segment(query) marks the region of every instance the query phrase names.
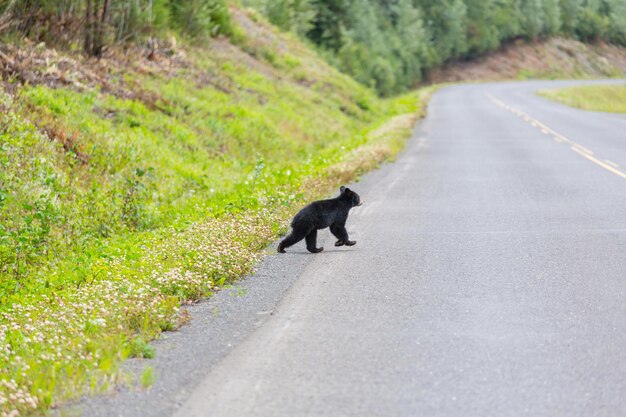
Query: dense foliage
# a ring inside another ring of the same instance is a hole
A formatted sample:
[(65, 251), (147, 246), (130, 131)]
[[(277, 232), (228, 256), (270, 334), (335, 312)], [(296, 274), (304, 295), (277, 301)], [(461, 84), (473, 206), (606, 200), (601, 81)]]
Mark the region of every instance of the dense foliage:
[(107, 46), (114, 42), (123, 42), (165, 35), (170, 30), (195, 38), (203, 38), (214, 35), (230, 33), (230, 25), (229, 14), (224, 0), (0, 0), (0, 32), (7, 31), (17, 32), (34, 40), (51, 42), (57, 45), (61, 43), (72, 46), (78, 41), (82, 41), (85, 51), (91, 55), (99, 56)]
[(271, 22), (285, 30), (293, 31), (322, 48), (336, 65), (363, 83), (374, 87), (385, 95), (405, 89), (424, 77), (428, 70), (452, 59), (467, 59), (498, 48), (503, 42), (517, 38), (534, 39), (560, 34), (586, 41), (604, 40), (626, 46), (626, 2), (621, 0), (357, 0), (244, 0), (247, 4), (263, 11)]

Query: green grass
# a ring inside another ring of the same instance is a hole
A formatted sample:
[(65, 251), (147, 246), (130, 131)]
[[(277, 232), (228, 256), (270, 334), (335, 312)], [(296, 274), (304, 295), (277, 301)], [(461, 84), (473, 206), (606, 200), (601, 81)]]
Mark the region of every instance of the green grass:
[[(520, 80), (546, 79), (555, 79), (572, 78), (566, 76), (568, 75), (558, 68), (551, 68), (549, 69), (523, 69), (518, 72), (516, 78)], [(576, 78), (580, 77), (584, 77), (584, 75), (576, 75)]]
[(543, 90), (538, 93), (542, 96), (570, 106), (586, 110), (619, 113), (626, 113), (626, 85), (596, 85), (572, 87), (557, 89)]
[(145, 389), (149, 389), (154, 383), (156, 380), (156, 376), (152, 367), (148, 366), (146, 366), (142, 371), (142, 372), (139, 378), (139, 382), (141, 386)]
[[(119, 365), (128, 357), (153, 357), (154, 351), (148, 343), (162, 331), (175, 329), (188, 318), (180, 312), (181, 303), (209, 296), (221, 286), (252, 272), (265, 247), (285, 230), (292, 213), (308, 201), (336, 192), (336, 188), (395, 155), (403, 145), (428, 96), (425, 90), (382, 101), (371, 91), (331, 68), (303, 45), (287, 35), (280, 50), (241, 39), (247, 53), (234, 49), (186, 49), (186, 63), (169, 72), (124, 68), (116, 80), (128, 93), (115, 95), (96, 85), (81, 89), (22, 86), (14, 96), (0, 91), (0, 414), (39, 411), (84, 394), (106, 390), (120, 379)], [(140, 384), (151, 385), (154, 376), (148, 371)], [(258, 57), (244, 65), (242, 53)]]

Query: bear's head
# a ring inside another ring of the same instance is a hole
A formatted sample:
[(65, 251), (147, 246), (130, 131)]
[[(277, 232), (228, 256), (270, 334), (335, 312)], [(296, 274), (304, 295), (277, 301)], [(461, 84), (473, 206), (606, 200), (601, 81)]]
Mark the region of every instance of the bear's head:
[(342, 186), (340, 188), (340, 193), (341, 197), (347, 199), (351, 202), (352, 206), (352, 207), (359, 206), (363, 204), (363, 200), (361, 200), (360, 196), (355, 192), (346, 187)]

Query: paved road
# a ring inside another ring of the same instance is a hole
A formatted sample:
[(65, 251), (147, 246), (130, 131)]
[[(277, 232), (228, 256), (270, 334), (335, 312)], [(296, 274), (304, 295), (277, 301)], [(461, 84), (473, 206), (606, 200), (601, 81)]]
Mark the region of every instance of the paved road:
[[(139, 414), (105, 411), (100, 415), (141, 415), (212, 416), (482, 416), (626, 416), (626, 117), (571, 109), (534, 96), (536, 88), (562, 85), (546, 81), (446, 87), (433, 96), (427, 119), (419, 125), (409, 146), (397, 162), (371, 174), (354, 186), (367, 203), (353, 210), (347, 227), (357, 246), (334, 249), (329, 232), (320, 233), (326, 251), (310, 256), (301, 243), (284, 255), (270, 255), (261, 267), (261, 275), (245, 282), (251, 289), (238, 303), (249, 306), (223, 320), (250, 322), (231, 335), (232, 347), (211, 355), (208, 344), (184, 362), (179, 338), (176, 368), (209, 362), (174, 393), (159, 387)], [(281, 289), (256, 290), (259, 285), (282, 285)]]

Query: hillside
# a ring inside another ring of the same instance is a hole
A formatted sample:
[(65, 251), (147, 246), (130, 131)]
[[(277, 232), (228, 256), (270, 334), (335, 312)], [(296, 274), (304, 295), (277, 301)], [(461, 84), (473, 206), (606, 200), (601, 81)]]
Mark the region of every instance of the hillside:
[(626, 48), (603, 43), (589, 44), (570, 39), (560, 38), (553, 38), (545, 41), (531, 42), (520, 41), (508, 43), (496, 51), (472, 60), (453, 62), (441, 68), (433, 70), (428, 78), (431, 83), (470, 81), (504, 80), (534, 78), (565, 79), (623, 77), (626, 73)]
[(373, 88), (380, 94), (388, 96), (404, 92), (425, 80), (429, 73), (447, 63), (471, 60), (504, 48), (512, 42), (537, 42), (559, 36), (588, 43), (607, 43), (626, 47), (626, 5), (623, 0), (543, 0), (529, 1), (507, 0), (396, 0), (392, 1), (364, 0), (342, 1), (294, 0), (66, 0), (62, 1), (0, 0), (0, 37), (13, 38), (23, 36), (41, 42), (81, 51), (91, 56), (100, 57), (110, 52), (111, 47), (144, 44), (150, 49), (172, 35), (181, 36), (198, 44), (206, 44), (212, 36), (227, 36), (237, 41), (240, 29), (230, 23), (238, 17), (231, 18), (228, 5), (232, 3), (253, 8), (277, 27), (296, 36), (315, 48), (330, 63), (362, 84)]
[[(99, 59), (25, 39), (0, 44), (0, 231), (0, 415), (20, 415), (47, 409), (84, 393), (105, 391), (121, 379), (117, 366), (128, 356), (151, 357), (154, 349), (146, 342), (190, 319), (179, 306), (206, 296), (252, 270), (263, 249), (283, 231), (294, 211), (308, 201), (327, 195), (398, 152), (422, 108), (424, 96), (420, 91), (386, 100), (331, 67), (294, 37), (280, 33), (256, 14), (232, 7), (233, 41), (221, 36), (199, 47), (172, 38), (154, 47), (107, 48)], [(139, 383), (149, 386), (150, 368)]]
[(507, 0), (399, 0), (389, 1), (369, 0), (335, 1), (241, 0), (262, 12), (277, 26), (295, 33), (317, 46), (336, 66), (362, 83), (373, 87), (383, 94), (391, 94), (403, 91), (424, 80), (428, 73), (447, 63), (475, 59), (518, 40), (533, 42), (558, 36), (590, 43), (604, 42), (626, 47), (626, 3), (622, 0), (585, 1), (577, 0), (541, 0), (529, 1)]

